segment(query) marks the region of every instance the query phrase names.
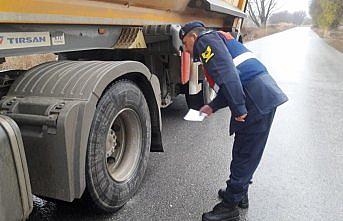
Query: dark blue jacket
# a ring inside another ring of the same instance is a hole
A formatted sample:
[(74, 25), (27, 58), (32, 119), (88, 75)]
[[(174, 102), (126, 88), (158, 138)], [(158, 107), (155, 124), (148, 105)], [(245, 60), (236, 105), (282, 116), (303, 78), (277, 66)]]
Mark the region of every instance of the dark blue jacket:
[[(228, 37), (221, 33), (212, 31), (201, 34), (196, 41), (194, 47), (194, 61), (202, 61), (204, 67), (211, 86), (216, 90), (217, 94), (216, 98), (209, 104), (213, 108), (214, 112), (221, 108), (228, 106), (232, 112), (232, 116), (230, 126), (230, 135), (246, 125), (254, 121), (259, 117), (269, 113), (275, 108), (288, 100), (287, 96), (283, 93), (274, 80), (269, 74), (263, 64), (255, 58), (251, 52), (243, 45), (234, 39)], [(248, 113), (245, 123), (235, 121), (234, 118)]]

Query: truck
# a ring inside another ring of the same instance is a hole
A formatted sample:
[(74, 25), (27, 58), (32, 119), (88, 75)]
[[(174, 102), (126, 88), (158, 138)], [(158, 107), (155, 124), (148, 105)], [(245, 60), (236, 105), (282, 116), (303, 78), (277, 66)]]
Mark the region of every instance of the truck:
[(190, 108), (197, 108), (213, 99), (214, 93), (210, 89), (198, 63), (193, 63), (188, 54), (182, 51), (182, 43), (178, 36), (181, 25), (194, 20), (202, 21), (209, 29), (229, 31), (241, 42), (240, 30), (245, 14), (247, 0), (88, 0), (2, 0), (0, 7), (0, 64), (10, 57), (26, 55), (52, 53), (58, 56), (56, 60), (42, 63), (27, 70), (4, 70), (0, 72), (0, 114), (18, 126), (23, 143), (32, 193), (40, 197), (71, 202), (79, 198), (96, 210), (107, 212), (115, 212), (133, 197), (141, 182), (148, 164), (149, 153), (155, 151), (163, 151), (162, 138), (161, 108), (168, 107), (176, 96), (184, 94)]

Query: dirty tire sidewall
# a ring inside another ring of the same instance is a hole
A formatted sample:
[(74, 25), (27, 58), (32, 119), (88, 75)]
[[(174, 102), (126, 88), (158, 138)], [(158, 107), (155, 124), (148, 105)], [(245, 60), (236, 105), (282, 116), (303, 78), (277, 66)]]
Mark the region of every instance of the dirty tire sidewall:
[[(95, 206), (98, 211), (107, 212), (114, 212), (120, 208), (133, 197), (139, 186), (144, 176), (147, 165), (151, 141), (151, 124), (149, 110), (147, 103), (141, 90), (131, 81), (123, 80), (114, 84), (108, 88), (99, 101), (96, 109), (91, 128), (88, 143), (86, 163), (86, 181), (88, 197), (91, 202)], [(132, 176), (123, 182), (118, 182), (113, 179), (107, 170), (106, 157), (106, 141), (108, 132), (115, 117), (123, 108), (129, 108), (135, 111), (142, 125), (141, 148), (140, 154), (138, 158), (138, 164), (134, 171)]]

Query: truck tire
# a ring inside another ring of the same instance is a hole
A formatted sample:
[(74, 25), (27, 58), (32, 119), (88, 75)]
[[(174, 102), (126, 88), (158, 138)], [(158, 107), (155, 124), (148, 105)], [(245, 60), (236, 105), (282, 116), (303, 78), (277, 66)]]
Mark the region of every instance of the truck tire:
[(202, 106), (209, 103), (213, 100), (216, 95), (214, 90), (210, 87), (208, 82), (207, 80), (203, 80), (202, 83), (202, 89), (199, 93), (194, 95), (190, 95), (188, 92), (188, 88), (187, 87), (186, 96), (186, 101), (189, 109), (199, 110)]
[(86, 163), (86, 185), (87, 197), (99, 212), (115, 212), (131, 199), (137, 190), (143, 178), (147, 165), (150, 150), (151, 140), (151, 123), (148, 105), (142, 92), (133, 82), (126, 80), (121, 80), (109, 87), (98, 102), (91, 128), (88, 143)]

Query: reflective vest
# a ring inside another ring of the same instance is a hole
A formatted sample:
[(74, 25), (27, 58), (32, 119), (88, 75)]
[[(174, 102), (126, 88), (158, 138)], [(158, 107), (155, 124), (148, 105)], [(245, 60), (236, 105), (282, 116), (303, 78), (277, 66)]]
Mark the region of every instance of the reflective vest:
[[(267, 70), (263, 64), (258, 60), (254, 54), (250, 51), (242, 44), (232, 37), (232, 35), (228, 33), (222, 31), (218, 31), (219, 35), (224, 42), (228, 50), (232, 57), (234, 65), (235, 65), (238, 71), (240, 79), (243, 85), (250, 80), (259, 75), (267, 72)], [(213, 79), (208, 74), (207, 70), (204, 70), (204, 73), (209, 84), (217, 93), (220, 88), (215, 83)]]

